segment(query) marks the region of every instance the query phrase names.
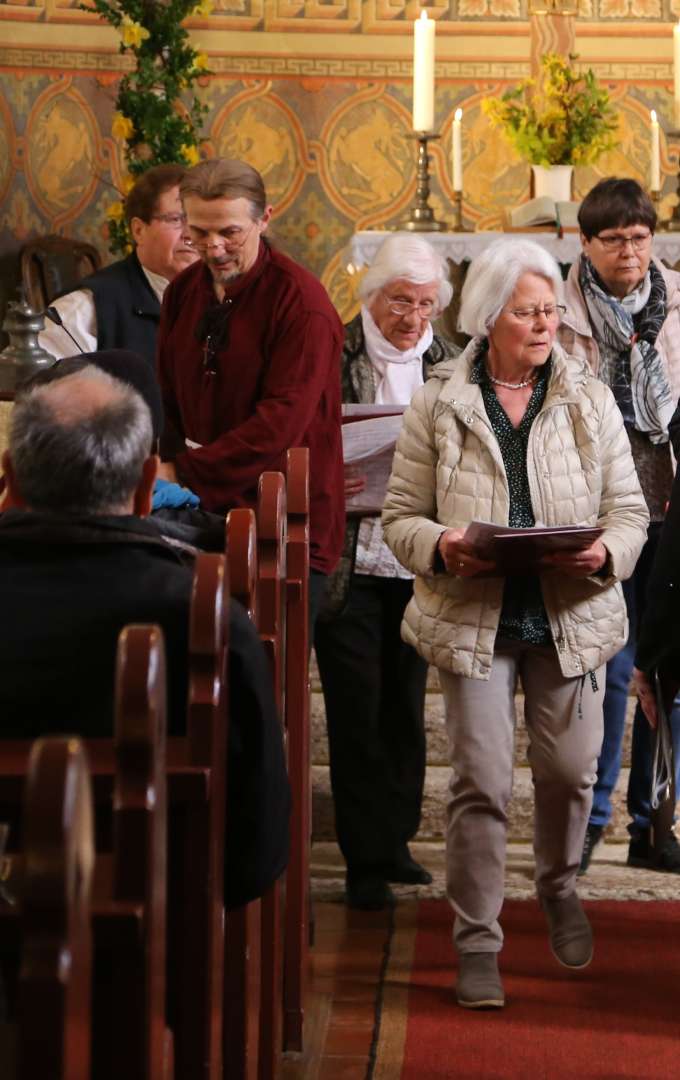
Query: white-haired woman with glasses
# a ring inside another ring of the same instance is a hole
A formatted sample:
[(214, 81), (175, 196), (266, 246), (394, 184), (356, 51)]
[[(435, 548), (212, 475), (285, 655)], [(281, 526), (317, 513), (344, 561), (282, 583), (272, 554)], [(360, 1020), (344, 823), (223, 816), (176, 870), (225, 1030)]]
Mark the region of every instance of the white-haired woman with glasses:
[[(410, 404), (398, 442), (382, 518), (387, 544), (415, 577), (414, 596), (405, 613), (403, 636), (427, 661), (437, 666), (444, 698), (452, 775), (447, 826), (447, 890), (455, 915), (454, 941), (459, 957), (457, 1000), (465, 1007), (501, 1007), (505, 998), (496, 960), (504, 938), (498, 921), (503, 900), (507, 808), (512, 786), (515, 688), (521, 678), (535, 794), (535, 872), (537, 893), (547, 918), (551, 947), (558, 961), (570, 968), (586, 967), (592, 957), (592, 932), (574, 889), (602, 733), (604, 664), (626, 639), (627, 625), (620, 581), (631, 573), (645, 536), (647, 514), (620, 414), (613, 397), (582, 362), (569, 358), (554, 340), (563, 308), (562, 283), (556, 262), (531, 241), (497, 241), (472, 263), (463, 290), (459, 325), (473, 338), (459, 359), (439, 366)], [(532, 574), (504, 577), (464, 536), (473, 520), (520, 527), (581, 525), (601, 527), (601, 537), (581, 551), (544, 556)]]
[[(673, 481), (673, 464), (669, 440), (669, 425), (680, 394), (680, 275), (652, 257), (652, 244), (657, 218), (653, 202), (636, 181), (628, 178), (609, 178), (599, 182), (583, 200), (579, 212), (582, 252), (571, 268), (566, 287), (567, 314), (558, 333), (566, 351), (587, 361), (598, 378), (611, 388), (621, 412), (650, 516), (648, 539), (634, 572), (624, 589), (630, 624), (628, 643), (607, 665), (603, 742), (580, 868), (584, 874), (612, 813), (611, 796), (618, 779), (638, 624), (642, 621), (651, 570)], [(680, 873), (680, 844), (672, 831), (661, 846), (652, 842), (650, 796), (653, 751), (652, 738), (640, 708), (635, 715), (627, 803), (631, 820), (628, 865)], [(680, 743), (680, 709), (675, 708), (672, 718), (676, 748)]]
[[(400, 623), (412, 590), (412, 575), (401, 566), (383, 542), (379, 517), (350, 518), (341, 565), (331, 580), (325, 614), (316, 628), (315, 645), (325, 699), (330, 755), (330, 767), (338, 841), (347, 864), (347, 902), (350, 907), (376, 911), (393, 900), (388, 882), (429, 883), (432, 877), (412, 859), (407, 845), (419, 827), (425, 766), (424, 703), (427, 664), (400, 639)], [(452, 293), (446, 262), (422, 237), (391, 235), (381, 246), (360, 285), (361, 311), (347, 326), (342, 361), (343, 402), (406, 405), (437, 363), (456, 356), (460, 349), (433, 333), (431, 322), (450, 301)], [(350, 467), (345, 476), (348, 497), (364, 488), (364, 478)]]

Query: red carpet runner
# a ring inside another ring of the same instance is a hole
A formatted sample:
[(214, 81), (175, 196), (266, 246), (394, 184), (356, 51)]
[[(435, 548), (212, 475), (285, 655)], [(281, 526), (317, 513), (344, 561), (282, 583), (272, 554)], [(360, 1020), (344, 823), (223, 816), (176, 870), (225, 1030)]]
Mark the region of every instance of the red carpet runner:
[(506, 993), (506, 1009), (493, 1012), (474, 1012), (457, 1007), (454, 996), (455, 962), (451, 940), (452, 914), (446, 901), (423, 901), (416, 905), (400, 905), (385, 979), (380, 1029), (373, 1080), (608, 1080), (680, 1080), (680, 902), (598, 901), (585, 904), (595, 932), (595, 957), (590, 967), (579, 973), (561, 968), (550, 954), (544, 920), (536, 902), (506, 901), (501, 919), (506, 939), (499, 963)]

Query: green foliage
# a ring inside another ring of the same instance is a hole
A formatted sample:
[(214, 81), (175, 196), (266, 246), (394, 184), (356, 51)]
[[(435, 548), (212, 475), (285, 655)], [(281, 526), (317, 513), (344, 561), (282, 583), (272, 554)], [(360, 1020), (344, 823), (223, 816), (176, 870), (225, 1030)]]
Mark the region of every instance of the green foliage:
[[(213, 6), (212, 0), (91, 0), (95, 10), (121, 34), (120, 53), (132, 53), (136, 62), (134, 70), (124, 75), (119, 85), (112, 128), (113, 136), (124, 143), (124, 153), (129, 174), (124, 183), (123, 197), (139, 175), (152, 166), (165, 163), (196, 164), (199, 160), (200, 132), (207, 109), (193, 92), (196, 81), (207, 72), (207, 56), (192, 47), (182, 21), (191, 13), (209, 14)], [(109, 246), (112, 253), (125, 253), (131, 249), (131, 242), (120, 203), (114, 203), (108, 210)]]
[[(541, 80), (527, 79), (498, 98), (483, 99), (482, 108), (493, 126), (499, 128), (520, 156), (532, 164), (547, 166), (556, 165), (585, 165), (594, 163), (601, 155), (617, 146), (618, 115), (611, 105), (608, 92), (599, 86), (591, 69), (582, 74), (577, 72), (563, 56), (550, 52), (541, 59)], [(571, 55), (568, 61), (575, 61), (576, 57)]]

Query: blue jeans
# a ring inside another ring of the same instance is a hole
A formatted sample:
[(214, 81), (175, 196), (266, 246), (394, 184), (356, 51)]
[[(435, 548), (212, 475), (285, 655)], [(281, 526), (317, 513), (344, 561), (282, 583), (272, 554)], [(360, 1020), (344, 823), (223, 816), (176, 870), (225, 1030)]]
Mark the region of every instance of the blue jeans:
[[(604, 827), (612, 817), (611, 796), (620, 772), (628, 693), (634, 662), (638, 620), (642, 617), (646, 596), (647, 584), (661, 528), (660, 522), (649, 525), (649, 534), (632, 577), (623, 584), (630, 626), (628, 642), (607, 664), (606, 689), (603, 707), (604, 719), (604, 738), (598, 762), (597, 778), (593, 791), (593, 803), (589, 824)], [(631, 835), (650, 827), (650, 794), (653, 750), (653, 734), (638, 704), (634, 717), (630, 772), (627, 799), (627, 806), (631, 821), (628, 827)], [(676, 770), (676, 791), (680, 789), (680, 696), (676, 699), (671, 715), (671, 722)]]

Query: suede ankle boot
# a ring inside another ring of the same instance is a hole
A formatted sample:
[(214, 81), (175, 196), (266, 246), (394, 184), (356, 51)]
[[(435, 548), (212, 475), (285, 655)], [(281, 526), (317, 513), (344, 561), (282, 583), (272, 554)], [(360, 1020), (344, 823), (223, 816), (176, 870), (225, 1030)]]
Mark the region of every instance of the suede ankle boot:
[(459, 968), (456, 986), (456, 993), (458, 1004), (464, 1007), (474, 1009), (494, 1009), (503, 1007), (505, 1003), (504, 992), (498, 969), (498, 954), (494, 952), (472, 952), (459, 954)]

